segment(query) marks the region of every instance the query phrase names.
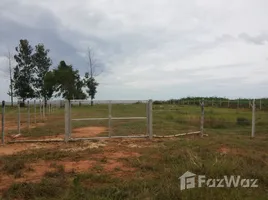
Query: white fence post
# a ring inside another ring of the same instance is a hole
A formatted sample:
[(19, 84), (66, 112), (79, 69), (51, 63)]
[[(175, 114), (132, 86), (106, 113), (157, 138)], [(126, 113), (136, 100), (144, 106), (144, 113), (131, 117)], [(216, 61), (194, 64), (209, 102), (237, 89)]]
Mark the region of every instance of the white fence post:
[(201, 104), (200, 102), (201, 108), (201, 121), (200, 132), (200, 136), (203, 137), (204, 131), (204, 100), (203, 98)]
[(39, 105), (40, 117), (40, 121), (42, 118), (42, 103), (40, 99), (39, 101)]
[(65, 142), (68, 142), (69, 138), (68, 135), (69, 137), (69, 107), (70, 109), (69, 105), (69, 101), (67, 99), (65, 102)]
[(109, 134), (109, 138), (111, 138), (111, 134), (112, 130), (111, 127), (111, 123), (112, 119), (111, 121), (112, 115), (112, 106), (111, 101), (109, 101), (108, 108), (108, 113), (109, 111), (108, 115), (109, 119), (108, 120), (108, 126)]
[(42, 102), (43, 112), (43, 121), (45, 118), (45, 101)]
[(34, 122), (36, 125), (36, 100), (34, 100)]
[(147, 133), (146, 133), (148, 137), (149, 135), (149, 101), (147, 101), (146, 106), (146, 116), (147, 120), (146, 118), (147, 129)]
[(149, 129), (149, 139), (152, 139), (153, 137), (153, 119), (152, 108), (152, 104), (153, 102), (150, 98), (149, 102), (149, 106), (148, 104), (149, 110), (149, 118), (148, 123), (149, 121), (148, 125)]
[(2, 101), (2, 144), (6, 143), (5, 142), (4, 134), (5, 122), (5, 101)]
[(255, 103), (255, 99), (253, 99), (252, 108), (252, 127), (251, 136), (252, 138), (255, 137), (255, 110), (256, 106)]
[(69, 112), (68, 116), (70, 117), (68, 119), (69, 123), (68, 121), (69, 126), (69, 130), (68, 134), (69, 140), (71, 138), (72, 128), (72, 119), (71, 115), (72, 111), (72, 103), (73, 102), (69, 101)]
[(30, 126), (30, 104), (28, 99), (27, 104), (27, 112), (28, 110), (27, 114), (28, 112), (27, 117), (27, 127), (29, 132)]
[(18, 125), (17, 123), (18, 127), (18, 134), (20, 134), (20, 122), (21, 124), (20, 119), (20, 100), (18, 100)]

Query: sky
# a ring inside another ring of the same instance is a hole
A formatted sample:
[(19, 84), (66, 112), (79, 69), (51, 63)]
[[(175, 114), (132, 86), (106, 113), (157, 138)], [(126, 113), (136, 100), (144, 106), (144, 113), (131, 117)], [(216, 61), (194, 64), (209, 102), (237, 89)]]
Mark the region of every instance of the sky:
[[(158, 100), (191, 96), (217, 96), (233, 98), (253, 98), (268, 97), (268, 22), (268, 0), (190, 0), (186, 1), (170, 0), (138, 0), (134, 1), (126, 0), (78, 0), (74, 1), (54, 0), (39, 1), (29, 0), (0, 0), (0, 100), (9, 100), (7, 93), (9, 84), (7, 52), (15, 53), (15, 48), (19, 43), (19, 39), (28, 39), (32, 47), (41, 42), (50, 50), (49, 54), (53, 61), (52, 68), (56, 67), (61, 60), (65, 60), (67, 64), (71, 64), (83, 75), (87, 70), (87, 61), (86, 57), (88, 46), (93, 50), (96, 63), (103, 72), (95, 78), (100, 83), (96, 97), (97, 100), (138, 100), (151, 99)], [(13, 67), (17, 63), (13, 62)]]

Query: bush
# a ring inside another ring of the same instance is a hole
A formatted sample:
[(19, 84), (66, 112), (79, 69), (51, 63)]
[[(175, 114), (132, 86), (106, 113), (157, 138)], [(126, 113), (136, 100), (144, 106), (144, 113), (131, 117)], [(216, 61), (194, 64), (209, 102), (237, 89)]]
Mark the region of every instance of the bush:
[(242, 117), (238, 117), (236, 121), (236, 124), (239, 125), (250, 125), (250, 120), (246, 118)]

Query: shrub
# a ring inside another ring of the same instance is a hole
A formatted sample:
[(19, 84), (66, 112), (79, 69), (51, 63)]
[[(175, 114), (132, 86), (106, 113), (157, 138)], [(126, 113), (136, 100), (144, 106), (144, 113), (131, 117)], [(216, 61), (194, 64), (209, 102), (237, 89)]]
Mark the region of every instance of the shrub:
[(250, 125), (250, 122), (247, 118), (243, 117), (237, 117), (236, 124), (239, 125)]

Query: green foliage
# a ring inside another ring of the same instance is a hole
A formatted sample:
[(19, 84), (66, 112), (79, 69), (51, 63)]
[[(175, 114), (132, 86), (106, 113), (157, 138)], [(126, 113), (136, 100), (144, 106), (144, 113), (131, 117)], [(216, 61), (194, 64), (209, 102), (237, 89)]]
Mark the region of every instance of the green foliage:
[(35, 52), (32, 57), (33, 57), (33, 62), (35, 66), (35, 70), (36, 76), (35, 82), (36, 94), (37, 97), (41, 97), (46, 100), (45, 101), (51, 98), (53, 94), (54, 90), (53, 83), (54, 85), (54, 80), (53, 73), (51, 73), (47, 74), (49, 70), (49, 68), (52, 64), (52, 60), (48, 57), (49, 50), (45, 48), (43, 44), (39, 44), (35, 46)]
[(89, 73), (85, 73), (84, 83), (87, 89), (86, 91), (89, 96), (91, 99), (91, 103), (92, 105), (92, 100), (94, 99), (97, 92), (97, 86), (99, 85), (93, 76), (89, 76)]
[(250, 125), (250, 121), (246, 118), (244, 117), (237, 117), (237, 119), (236, 124), (239, 125)]
[(33, 84), (35, 80), (34, 75), (34, 73), (35, 67), (33, 63), (32, 56), (33, 49), (29, 43), (28, 40), (24, 39), (25, 40), (20, 40), (19, 46), (15, 48), (15, 49), (17, 53), (14, 57), (17, 63), (17, 64), (14, 70), (13, 80), (14, 82), (14, 95), (21, 98), (23, 102), (28, 98), (34, 98), (35, 96), (34, 86)]
[(54, 70), (54, 74), (56, 85), (56, 91), (58, 92), (58, 96), (60, 96), (60, 95), (64, 98), (69, 100), (74, 99), (85, 99), (86, 97), (82, 89), (84, 84), (83, 83), (80, 79), (79, 71), (73, 69), (72, 65), (68, 65), (64, 62), (66, 61), (61, 61), (57, 68), (57, 69)]
[(42, 93), (43, 99), (44, 97), (47, 101), (48, 100), (52, 97), (54, 92), (56, 88), (55, 89), (56, 85), (56, 81), (53, 71), (49, 71), (45, 74), (44, 79), (43, 85), (44, 84), (42, 87)]
[(8, 157), (7, 158), (3, 158), (0, 160), (2, 164), (2, 170), (8, 173), (9, 174), (16, 175), (20, 173), (21, 173), (21, 172), (25, 167), (25, 162), (24, 160), (19, 158), (17, 159), (12, 159)]

